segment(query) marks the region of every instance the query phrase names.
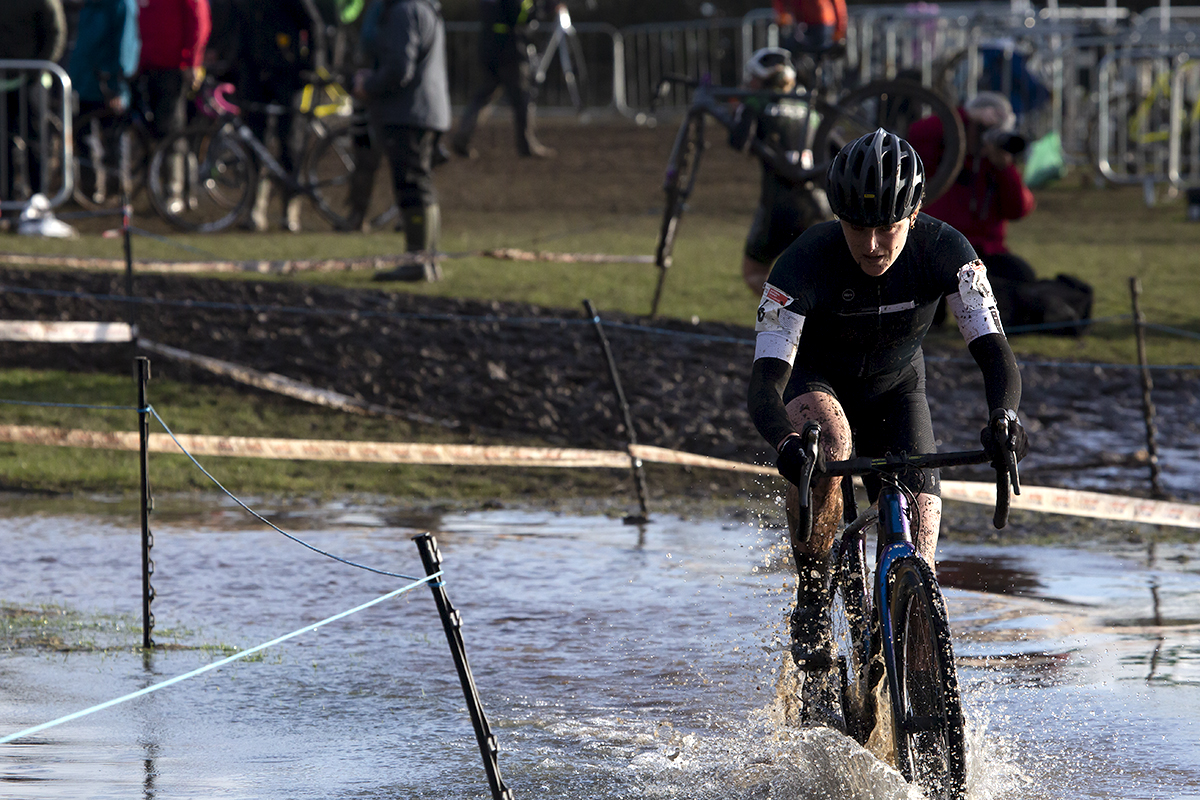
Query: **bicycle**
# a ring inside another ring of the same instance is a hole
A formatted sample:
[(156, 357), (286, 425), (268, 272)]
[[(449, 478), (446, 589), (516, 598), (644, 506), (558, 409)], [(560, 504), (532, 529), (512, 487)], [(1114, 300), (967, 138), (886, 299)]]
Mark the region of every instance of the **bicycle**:
[[(530, 42), (526, 47), (530, 63), (532, 101), (536, 102), (538, 95), (545, 84), (550, 66), (556, 53), (559, 58), (563, 79), (577, 114), (582, 114), (585, 108), (584, 88), (587, 82), (585, 71), (586, 62), (576, 32), (565, 4), (560, 4), (554, 11), (549, 38), (544, 50), (540, 53), (534, 43)], [(531, 30), (537, 30), (538, 24), (536, 20), (531, 25)]]
[[(937, 800), (960, 800), (966, 793), (966, 756), (964, 722), (945, 605), (933, 569), (915, 549), (911, 532), (914, 497), (896, 478), (908, 470), (986, 463), (992, 459), (984, 450), (925, 455), (893, 455), (820, 463), (820, 425), (810, 421), (801, 432), (807, 460), (805, 472), (798, 485), (801, 507), (809, 505), (812, 475), (843, 476), (844, 527), (833, 548), (832, 602), (831, 607), (836, 653), (833, 670), (807, 673), (801, 693), (809, 721), (826, 720), (865, 746), (877, 722), (874, 687), (886, 679), (897, 766), (904, 777)], [(994, 440), (1008, 445), (995, 463), (997, 492), (993, 524), (997, 529), (1005, 527), (1012, 493), (1020, 494), (1019, 476), (1007, 417), (1001, 416), (991, 424)], [(850, 476), (867, 474), (876, 475), (883, 481), (876, 505), (859, 515)], [(866, 530), (873, 526), (877, 529), (875, 572), (870, 581), (865, 560)]]
[[(315, 136), (290, 172), (285, 170), (269, 149), (250, 129), (241, 117), (242, 108), (224, 97), (234, 89), (230, 84), (206, 85), (200, 105), (213, 120), (169, 135), (155, 149), (150, 160), (147, 185), (153, 206), (162, 217), (181, 230), (200, 232), (219, 232), (244, 218), (254, 202), (260, 166), (290, 194), (308, 196), (327, 219), (328, 215), (321, 209), (329, 204), (323, 195), (333, 184), (333, 179), (321, 179), (321, 170), (311, 167), (313, 152), (327, 139), (338, 136), (347, 126), (332, 127), (324, 121), (324, 115), (314, 112), (304, 114), (311, 132)], [(245, 108), (275, 116), (292, 113), (292, 108), (279, 104), (241, 103)]]
[(845, 144), (880, 127), (903, 137), (913, 122), (934, 115), (941, 121), (946, 149), (937, 171), (927, 177), (925, 203), (938, 198), (952, 183), (963, 165), (966, 151), (966, 134), (957, 110), (938, 93), (916, 82), (900, 79), (874, 81), (831, 99), (823, 92), (802, 87), (790, 95), (711, 86), (709, 80), (669, 74), (661, 78), (656, 100), (665, 98), (676, 83), (693, 89), (692, 99), (674, 140), (663, 183), (666, 200), (655, 253), (659, 274), (649, 316), (656, 316), (666, 274), (673, 261), (673, 248), (681, 218), (696, 183), (701, 155), (708, 145), (705, 139), (706, 117), (714, 117), (728, 130), (734, 121), (725, 103), (754, 96), (770, 101), (786, 97), (801, 97), (807, 109), (802, 136), (809, 146), (802, 152), (791, 154), (778, 151), (760, 139), (752, 138), (749, 144), (752, 152), (792, 183), (822, 182), (829, 163)]

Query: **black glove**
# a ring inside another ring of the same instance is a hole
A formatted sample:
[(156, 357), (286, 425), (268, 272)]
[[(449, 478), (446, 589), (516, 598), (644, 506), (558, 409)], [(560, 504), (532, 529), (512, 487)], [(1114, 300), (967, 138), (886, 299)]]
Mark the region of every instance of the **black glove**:
[(795, 434), (784, 439), (778, 451), (777, 468), (780, 474), (793, 484), (799, 484), (803, 479), (807, 461), (803, 445), (803, 437)]
[(1015, 411), (1007, 409), (996, 409), (991, 412), (988, 426), (983, 429), (980, 439), (984, 450), (988, 453), (993, 463), (999, 462), (1003, 454), (1002, 448), (1008, 448), (1009, 442), (993, 442), (992, 425), (999, 417), (1008, 417), (1009, 440), (1018, 462), (1028, 454), (1029, 448), (1028, 438), (1025, 430), (1018, 419)]

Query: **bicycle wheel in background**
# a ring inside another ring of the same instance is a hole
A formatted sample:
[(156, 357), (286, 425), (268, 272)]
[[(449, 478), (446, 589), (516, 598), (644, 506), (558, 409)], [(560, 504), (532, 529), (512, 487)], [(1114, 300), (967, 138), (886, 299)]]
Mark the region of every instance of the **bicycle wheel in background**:
[(690, 114), (678, 132), (664, 180), (665, 208), (655, 255), (655, 264), (664, 269), (671, 265), (674, 242), (677, 234), (679, 221), (695, 184), (700, 160), (706, 145), (704, 139), (705, 118), (703, 113)]
[(162, 217), (182, 231), (213, 232), (225, 229), (243, 217), (253, 204), (258, 172), (253, 160), (239, 142), (223, 132), (223, 128), (211, 127), (180, 131), (165, 138), (154, 151), (149, 166), (147, 186), (153, 206)]
[[(353, 228), (351, 197), (354, 190), (352, 184), (358, 150), (355, 142), (354, 125), (341, 125), (326, 131), (315, 139), (304, 155), (301, 171), (305, 184), (311, 188), (313, 200), (318, 213), (338, 231)], [(372, 193), (367, 205), (367, 221), (372, 229), (384, 228), (398, 220), (399, 212), (389, 187), (390, 181), (377, 182), (372, 174), (370, 183)], [(387, 172), (386, 159), (381, 159), (375, 172)]]
[(890, 649), (888, 633), (884, 632), (884, 651), (888, 664), (898, 767), (906, 779), (921, 786), (933, 800), (961, 800), (965, 795), (966, 766), (964, 724), (950, 635), (944, 604), (935, 578), (928, 564), (918, 556), (907, 556), (893, 563), (887, 576), (887, 596), (886, 621), (890, 623)]
[(835, 552), (832, 592), (831, 617), (837, 664), (841, 712), (846, 734), (864, 745), (874, 724), (874, 713), (868, 713), (868, 667), (870, 652), (870, 611), (869, 588), (861, 530), (875, 519), (875, 511), (869, 510), (848, 528)]
[(105, 110), (83, 115), (75, 121), (75, 181), (73, 197), (82, 207), (91, 210), (113, 209), (119, 207), (124, 193), (132, 200), (144, 186), (152, 148), (148, 132), (141, 125), (125, 124), (118, 130), (116, 126), (124, 124)]
[(828, 107), (814, 137), (814, 153), (819, 163), (828, 163), (844, 145), (880, 127), (903, 138), (907, 136), (909, 127), (918, 120), (935, 115), (942, 123), (944, 152), (936, 172), (926, 176), (925, 203), (931, 202), (949, 188), (961, 169), (966, 154), (966, 136), (962, 121), (955, 108), (938, 93), (916, 82), (896, 79), (876, 81), (853, 90), (841, 97), (834, 106)]

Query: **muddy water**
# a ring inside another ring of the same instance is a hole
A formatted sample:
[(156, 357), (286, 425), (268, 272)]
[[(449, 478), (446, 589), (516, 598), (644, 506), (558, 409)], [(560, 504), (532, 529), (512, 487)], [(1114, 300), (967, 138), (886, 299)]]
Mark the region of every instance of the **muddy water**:
[[(379, 508), (326, 507), (310, 514), (275, 510), (274, 518), (318, 547), (386, 570), (421, 574), (413, 534), (433, 530), (445, 557), (447, 593), (462, 614), (469, 659), (500, 750), (500, 771), (516, 798), (918, 798), (892, 769), (828, 729), (795, 730), (783, 725), (777, 688), (786, 578), (775, 569), (780, 534), (740, 523), (659, 518), (642, 530), (608, 518), (500, 511), (401, 519)], [(491, 796), (452, 662), (429, 592), (422, 588), (240, 662), (0, 748), (0, 795), (25, 798), (470, 798)], [(1194, 544), (1099, 552), (1036, 547), (945, 546), (939, 554), (956, 639), (971, 739), (971, 798), (1200, 798), (1200, 552)], [(8, 617), (0, 666), (0, 736), (62, 716), (180, 674), (370, 600), (404, 583), (330, 562), (223, 509), (155, 522), (156, 640), (174, 648), (141, 655), (137, 526), (114, 516), (30, 514), (0, 518), (6, 555), (0, 565), (0, 602), (36, 613)]]

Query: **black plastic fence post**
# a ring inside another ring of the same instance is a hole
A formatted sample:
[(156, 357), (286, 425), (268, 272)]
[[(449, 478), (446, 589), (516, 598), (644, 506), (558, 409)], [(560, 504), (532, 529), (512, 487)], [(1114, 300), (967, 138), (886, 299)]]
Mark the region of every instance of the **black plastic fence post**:
[(1155, 415), (1156, 410), (1151, 397), (1152, 381), (1148, 365), (1145, 337), (1145, 319), (1140, 309), (1140, 300), (1141, 288), (1140, 279), (1135, 276), (1130, 278), (1130, 284), (1138, 360), (1140, 367), (1143, 411), (1145, 421), (1151, 488), (1152, 494), (1157, 497), (1165, 497), (1166, 493), (1162, 487), (1160, 479), (1160, 467), (1157, 448)]
[(137, 383), (137, 409), (139, 424), (140, 454), (140, 505), (142, 568), (143, 644), (144, 648), (152, 648), (155, 644), (152, 638), (154, 619), (150, 606), (156, 594), (150, 580), (154, 570), (154, 563), (149, 554), (153, 546), (153, 536), (150, 530), (149, 517), (153, 504), (150, 492), (148, 472), (149, 468), (148, 455), (149, 424), (147, 384), (150, 378), (150, 360), (145, 357), (136, 357), (135, 364)]
[[(460, 679), (467, 705), (476, 734), (489, 784), (494, 800), (512, 800), (513, 796), (500, 775), (497, 758), (498, 750), (495, 737), (491, 732), (468, 663), (461, 631), (461, 615), (451, 604), (445, 591), (443, 581), (436, 580), (429, 583), (438, 609)], [(429, 532), (414, 537), (427, 575), (434, 575), (441, 570), (441, 556), (435, 539)]]
[(648, 521), (647, 490), (641, 459), (635, 455), (633, 448), (638, 444), (630, 410), (624, 393), (619, 374), (608, 340), (604, 333), (599, 314), (590, 300), (584, 299), (583, 305), (590, 316), (608, 366), (610, 376), (626, 428), (631, 468), (640, 515), (629, 515), (623, 520), (629, 524), (643, 524)]
[[(126, 275), (126, 293), (129, 300), (127, 312), (127, 321), (130, 326), (135, 329), (137, 320), (136, 305), (132, 302), (134, 297), (134, 279), (131, 232), (132, 218), (132, 207), (130, 199), (127, 193), (122, 194), (122, 233)], [(136, 349), (136, 329), (133, 335)]]

